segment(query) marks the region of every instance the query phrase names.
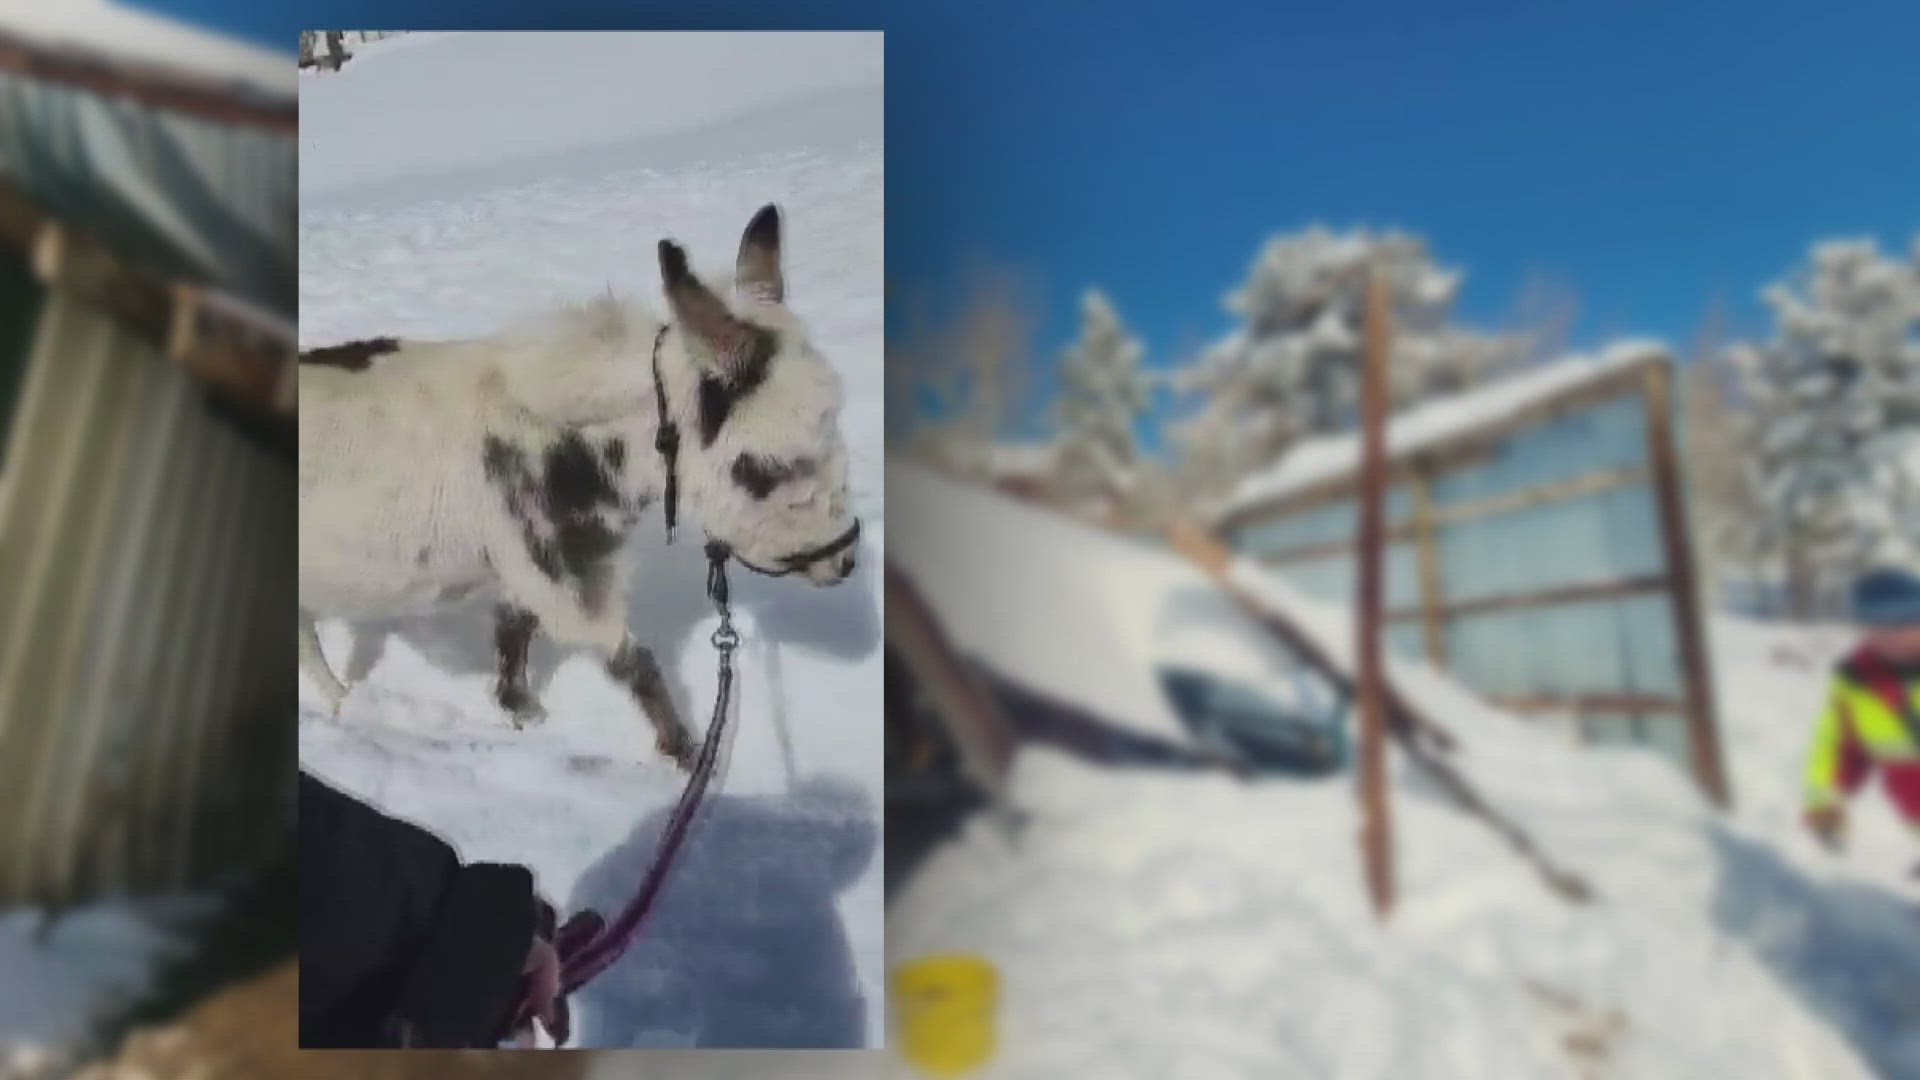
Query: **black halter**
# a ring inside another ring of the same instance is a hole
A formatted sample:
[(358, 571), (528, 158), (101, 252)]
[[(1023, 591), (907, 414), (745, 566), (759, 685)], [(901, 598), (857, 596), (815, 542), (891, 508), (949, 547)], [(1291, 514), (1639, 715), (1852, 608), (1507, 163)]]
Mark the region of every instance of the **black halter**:
[[(663, 498), (663, 511), (668, 542), (673, 542), (677, 523), (679, 428), (672, 418), (660, 366), (660, 349), (672, 324), (664, 322), (657, 332), (652, 353), (652, 370), (658, 418), (655, 449), (662, 456), (666, 473)], [(844, 532), (826, 543), (782, 557), (774, 568), (763, 567), (748, 561), (719, 541), (709, 538), (709, 554), (723, 553), (755, 573), (775, 577), (803, 571), (810, 565), (838, 554), (857, 542), (861, 530), (857, 518)]]
[(676, 530), (678, 493), (677, 462), (680, 441), (679, 430), (670, 413), (660, 367), (660, 349), (671, 324), (663, 322), (656, 335), (652, 353), (652, 370), (658, 417), (655, 447), (664, 460), (666, 474), (663, 499), (663, 510), (668, 543), (672, 542)]
[(741, 557), (737, 552), (731, 553), (733, 559), (749, 570), (765, 576), (777, 577), (805, 570), (808, 566), (836, 555), (858, 541), (860, 526), (857, 519), (840, 535), (825, 543), (781, 558), (776, 568), (768, 568), (757, 565)]

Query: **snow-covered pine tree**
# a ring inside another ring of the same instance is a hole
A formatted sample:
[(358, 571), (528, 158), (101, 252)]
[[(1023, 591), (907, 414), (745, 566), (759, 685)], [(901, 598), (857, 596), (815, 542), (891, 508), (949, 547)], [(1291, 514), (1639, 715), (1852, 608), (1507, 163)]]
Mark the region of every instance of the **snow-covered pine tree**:
[(1735, 351), (1742, 395), (1748, 408), (1742, 442), (1761, 506), (1739, 540), (1745, 553), (1786, 573), (1799, 615), (1809, 614), (1816, 578), (1825, 571), (1851, 572), (1871, 562), (1920, 560), (1920, 493), (1908, 462), (1920, 425), (1920, 241), (1907, 261), (1888, 257), (1869, 239), (1816, 244), (1807, 265), (1764, 294), (1776, 320), (1773, 339)]
[(1241, 328), (1178, 375), (1177, 388), (1200, 399), (1196, 412), (1173, 431), (1192, 479), (1206, 486), (1224, 487), (1248, 472), (1267, 467), (1297, 439), (1351, 427), (1358, 409), (1364, 282), (1369, 269), (1385, 274), (1396, 320), (1391, 370), (1394, 407), (1400, 408), (1475, 385), (1524, 354), (1524, 344), (1516, 335), (1488, 335), (1453, 326), (1449, 320), (1463, 275), (1435, 264), (1423, 240), (1401, 232), (1336, 234), (1319, 226), (1301, 234), (1271, 238), (1257, 257), (1245, 282), (1226, 298), (1227, 308), (1243, 320)]
[(1111, 302), (1098, 290), (1089, 290), (1082, 299), (1082, 325), (1079, 337), (1063, 354), (1060, 370), (1062, 387), (1051, 418), (1057, 435), (1059, 484), (1063, 495), (1074, 501), (1095, 500), (1114, 506), (1127, 506), (1140, 495), (1141, 465), (1137, 428), (1149, 405), (1151, 382), (1141, 367), (1143, 345), (1123, 325)]

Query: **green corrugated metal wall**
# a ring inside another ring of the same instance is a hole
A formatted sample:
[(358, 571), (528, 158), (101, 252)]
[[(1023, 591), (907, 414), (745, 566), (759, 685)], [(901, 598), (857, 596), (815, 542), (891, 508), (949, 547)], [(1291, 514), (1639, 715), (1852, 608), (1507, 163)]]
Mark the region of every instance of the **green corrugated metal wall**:
[(254, 845), (282, 829), (293, 756), (293, 651), (288, 644), (295, 530), (294, 471), (210, 414), (187, 376), (85, 304), (54, 295), (39, 312), (0, 472), (0, 900), (60, 902), (116, 891), (144, 892), (196, 885), (246, 859)]

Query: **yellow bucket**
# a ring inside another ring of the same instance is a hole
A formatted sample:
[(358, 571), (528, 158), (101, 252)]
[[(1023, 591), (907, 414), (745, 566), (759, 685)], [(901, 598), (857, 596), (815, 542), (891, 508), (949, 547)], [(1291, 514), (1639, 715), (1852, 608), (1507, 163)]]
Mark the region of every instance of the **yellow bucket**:
[(924, 957), (901, 966), (894, 973), (892, 998), (899, 1025), (900, 1047), (905, 1057), (926, 1075), (943, 1080), (960, 1077), (980, 1068), (992, 1057), (997, 1044), (996, 1023), (999, 983), (996, 970), (983, 958), (969, 954), (945, 954)]

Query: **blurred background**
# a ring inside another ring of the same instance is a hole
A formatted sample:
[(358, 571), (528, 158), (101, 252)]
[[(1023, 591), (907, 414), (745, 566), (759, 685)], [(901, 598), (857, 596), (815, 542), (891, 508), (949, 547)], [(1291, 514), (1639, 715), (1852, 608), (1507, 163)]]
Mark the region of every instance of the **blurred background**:
[[(1920, 1076), (1920, 928), (1913, 834), (1869, 792), (1844, 852), (1828, 853), (1800, 831), (1802, 769), (1834, 663), (1855, 641), (1845, 587), (1864, 566), (1914, 565), (1920, 446), (1920, 140), (1912, 139), (1914, 13), (1887, 2), (1832, 16), (1772, 3), (1726, 13), (1619, 4), (1551, 14), (1520, 4), (1196, 11), (1013, 4), (905, 10), (833, 0), (773, 17), (754, 4), (545, 5), (537, 25), (519, 4), (312, 4), (313, 16), (176, 0), (163, 14), (213, 24), (239, 55), (270, 48), (289, 101), (299, 24), (437, 28), (886, 29), (889, 137), (888, 963), (895, 976), (889, 1054), (653, 1056), (648, 1068), (671, 1076), (1648, 1077)], [(264, 332), (293, 277), (271, 257), (293, 218), (237, 147), (275, 144), (273, 80), (187, 65), (192, 52), (144, 35), (120, 62), (195, 85), (154, 99), (44, 61), (46, 34), (6, 66), (6, 179), (24, 207), (5, 309), (16, 372), (0, 485), (1, 626), (32, 615), (34, 634), (0, 633), (0, 869), (7, 882), (0, 966), (43, 973), (0, 992), (0, 1059), (28, 1069), (104, 1035), (176, 955), (214, 955), (238, 934), (203, 929), (248, 858), (179, 837), (194, 799), (272, 800), (210, 779), (275, 726), (227, 721), (291, 673), (249, 661), (260, 688), (214, 672), (114, 709), (103, 671), (123, 650), (200, 649), (198, 626), (243, 626), (133, 591), (156, 578), (195, 598), (232, 588), (223, 573), (129, 571), (205, 549), (188, 524), (272, 516), (273, 397), (194, 343)], [(1355, 524), (1366, 493), (1357, 429), (1368, 282), (1391, 320), (1383, 537), (1387, 812), (1391, 905), (1369, 887), (1358, 786)], [(198, 404), (228, 493), (107, 477), (216, 470), (177, 448), (124, 416), (134, 370)], [(164, 333), (101, 347), (78, 295), (100, 266), (162, 283)], [(163, 626), (90, 644), (128, 610)], [(169, 735), (162, 716), (203, 716), (204, 738)], [(33, 421), (50, 398), (91, 427)], [(187, 180), (224, 139), (222, 180)], [(129, 149), (75, 161), (76, 148), (119, 137)], [(129, 761), (154, 778), (109, 797)], [(611, 1059), (550, 1066), (636, 1076)], [(137, 195), (109, 195), (144, 160)], [(53, 35), (70, 52), (115, 44)]]
[[(1916, 23), (1889, 8), (1875, 26), (1808, 21), (1766, 4), (1731, 23), (1705, 12), (1397, 7), (1362, 19), (1319, 9), (1232, 18), (997, 29), (992, 79), (962, 78), (970, 123), (889, 148), (895, 184), (941, 212), (895, 221), (889, 496), (889, 939), (897, 1038), (911, 1061), (989, 1076), (1607, 1077), (1920, 1075), (1920, 898), (1913, 833), (1870, 794), (1845, 852), (1826, 852), (1800, 828), (1807, 757), (1835, 663), (1856, 641), (1846, 591), (1864, 569), (1920, 561), (1920, 219), (1910, 190), (1920, 159), (1891, 103), (1920, 87), (1881, 36)], [(1360, 714), (1361, 391), (1371, 294), (1385, 317), (1380, 608), (1365, 617), (1384, 648), (1385, 780), (1367, 791)], [(942, 161), (930, 193), (900, 174), (922, 168)]]
[(294, 523), (292, 388), (296, 112), (292, 60), (215, 33), (98, 2), (0, 7), (0, 597), (0, 983), (0, 1076), (57, 1076), (108, 1049), (133, 1025), (169, 1018), (210, 990), (292, 953), (293, 893), (282, 855), (291, 832), (293, 660), (283, 636), (291, 618)]

